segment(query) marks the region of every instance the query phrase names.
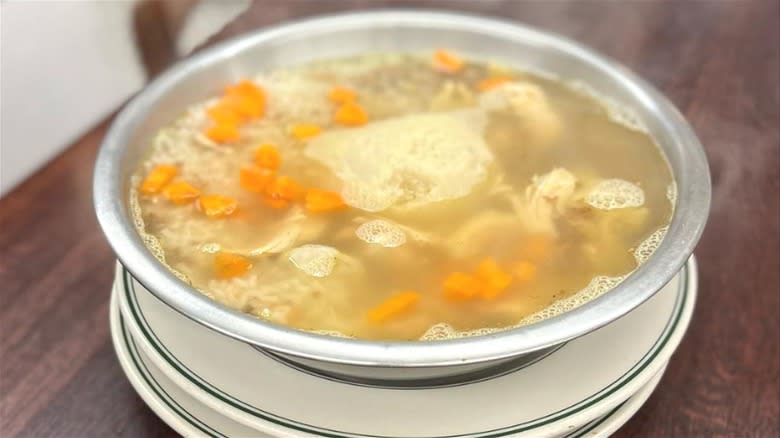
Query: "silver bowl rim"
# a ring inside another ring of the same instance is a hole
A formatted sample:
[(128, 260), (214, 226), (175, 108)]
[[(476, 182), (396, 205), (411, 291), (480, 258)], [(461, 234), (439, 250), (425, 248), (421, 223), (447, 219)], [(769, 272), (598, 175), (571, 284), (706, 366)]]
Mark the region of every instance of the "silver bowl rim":
[[(291, 355), (329, 362), (365, 366), (400, 367), (422, 367), (463, 365), (505, 358), (546, 348), (588, 333), (621, 317), (651, 297), (679, 271), (690, 256), (703, 231), (710, 206), (711, 188), (709, 169), (703, 148), (685, 119), (667, 99), (646, 82), (618, 63), (570, 39), (518, 23), (458, 13), (426, 10), (381, 10), (314, 17), (260, 30), (228, 40), (182, 61), (157, 78), (131, 100), (117, 116), (103, 140), (96, 161), (93, 184), (94, 205), (99, 223), (117, 257), (136, 279), (161, 300), (186, 316), (222, 334), (252, 344)], [(650, 259), (612, 290), (577, 308), (538, 323), (485, 335), (438, 341), (381, 342), (341, 338), (310, 333), (259, 320), (211, 300), (177, 278), (160, 263), (143, 244), (123, 204), (121, 165), (124, 149), (147, 111), (178, 81), (192, 72), (224, 60), (244, 50), (278, 38), (336, 28), (361, 29), (394, 24), (411, 24), (432, 29), (469, 29), (500, 36), (529, 38), (581, 58), (610, 76), (640, 100), (654, 107), (665, 129), (684, 149), (677, 182), (677, 199), (675, 211), (665, 238)]]

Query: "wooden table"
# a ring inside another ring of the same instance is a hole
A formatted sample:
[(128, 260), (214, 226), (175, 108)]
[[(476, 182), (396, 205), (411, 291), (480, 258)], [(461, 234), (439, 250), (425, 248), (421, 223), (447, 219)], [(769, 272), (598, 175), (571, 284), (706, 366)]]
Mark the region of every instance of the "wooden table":
[[(693, 324), (656, 392), (617, 437), (755, 437), (778, 436), (780, 287), (778, 282), (779, 114), (779, 14), (777, 1), (731, 1), (640, 3), (595, 3), (488, 1), (434, 2), (344, 1), (266, 1), (255, 4), (213, 39), (218, 40), (292, 18), (326, 12), (403, 5), (459, 9), (516, 20), (571, 36), (626, 64), (666, 93), (685, 114), (704, 143), (712, 169), (714, 196), (710, 222), (697, 251), (700, 269), (699, 298)], [(102, 122), (0, 202), (0, 437), (166, 437), (176, 435), (144, 405), (122, 374), (111, 347), (107, 317), (113, 257), (95, 221), (91, 201), (91, 176), (95, 153), (111, 119)], [(153, 71), (164, 61), (164, 51), (145, 59)]]

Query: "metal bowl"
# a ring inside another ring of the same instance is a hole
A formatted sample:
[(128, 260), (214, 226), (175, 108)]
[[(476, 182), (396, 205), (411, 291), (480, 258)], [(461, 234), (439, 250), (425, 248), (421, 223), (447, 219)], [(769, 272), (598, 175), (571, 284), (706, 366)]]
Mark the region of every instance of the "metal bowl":
[[(395, 380), (451, 376), (533, 355), (594, 330), (622, 316), (652, 296), (676, 274), (691, 255), (705, 225), (710, 203), (710, 180), (707, 161), (699, 141), (679, 112), (654, 88), (622, 66), (571, 40), (515, 23), (450, 13), (411, 11), (382, 11), (328, 16), (265, 29), (225, 42), (181, 62), (151, 83), (122, 110), (105, 137), (98, 156), (94, 176), (94, 204), (101, 227), (122, 264), (152, 293), (184, 315), (217, 331), (310, 367), (340, 375)], [(560, 78), (587, 84), (596, 93), (633, 110), (665, 152), (677, 183), (676, 209), (665, 239), (650, 259), (614, 289), (600, 297), (573, 310), (539, 323), (484, 336), (432, 342), (376, 342), (336, 338), (308, 333), (261, 321), (211, 300), (175, 277), (147, 250), (134, 227), (128, 209), (129, 179), (157, 130), (174, 119), (187, 106), (217, 94), (225, 83), (262, 71), (319, 59), (347, 56), (367, 52), (429, 50), (436, 47), (449, 47), (472, 58), (501, 61), (519, 68), (553, 73)]]

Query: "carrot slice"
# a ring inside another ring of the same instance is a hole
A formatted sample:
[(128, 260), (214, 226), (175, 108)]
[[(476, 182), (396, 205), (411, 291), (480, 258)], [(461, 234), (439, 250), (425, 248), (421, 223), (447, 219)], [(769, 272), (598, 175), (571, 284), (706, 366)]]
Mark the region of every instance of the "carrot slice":
[(367, 315), (369, 320), (376, 323), (380, 323), (399, 316), (408, 311), (417, 304), (420, 298), (420, 294), (415, 291), (402, 291), (393, 296), (376, 307), (370, 310)]
[(300, 198), (303, 193), (301, 185), (291, 177), (285, 176), (280, 176), (273, 181), (266, 191), (267, 194), (272, 195), (278, 195), (278, 197), (290, 200), (296, 200)]
[(281, 157), (279, 151), (275, 146), (268, 144), (263, 144), (254, 153), (255, 162), (259, 167), (276, 170), (280, 167), (281, 161)]
[(334, 114), (334, 120), (341, 124), (349, 126), (359, 126), (365, 124), (368, 120), (368, 115), (362, 107), (356, 103), (352, 102), (347, 102), (339, 107)]
[(344, 87), (336, 86), (329, 91), (328, 97), (332, 102), (342, 104), (355, 101), (357, 97), (356, 93), (352, 90)]
[(151, 195), (158, 193), (167, 183), (175, 177), (178, 172), (177, 168), (172, 165), (167, 165), (163, 164), (157, 166), (151, 170), (142, 183), (139, 190), (144, 194)]
[(244, 119), (242, 117), (229, 102), (223, 100), (212, 106), (207, 109), (206, 113), (210, 120), (216, 123), (214, 124), (237, 125)]
[(274, 179), (275, 172), (272, 170), (252, 165), (242, 166), (240, 170), (240, 184), (243, 189), (255, 193), (262, 193)]
[(315, 189), (310, 189), (306, 192), (305, 201), (305, 207), (308, 212), (315, 213), (328, 212), (346, 209), (347, 206), (339, 193)]
[(229, 216), (235, 212), (238, 205), (236, 200), (231, 198), (220, 195), (207, 195), (199, 197), (199, 201), (198, 206), (203, 213), (210, 218), (220, 218)]
[(491, 258), (487, 258), (480, 263), (477, 270), (477, 276), (482, 282), (484, 287), (480, 290), (482, 298), (492, 299), (497, 297), (508, 288), (512, 281), (512, 275), (499, 268), (495, 260)]
[(244, 79), (235, 84), (228, 85), (225, 90), (225, 96), (243, 96), (259, 100), (265, 100), (265, 92), (256, 84), (248, 79)]
[(163, 194), (172, 202), (176, 204), (183, 205), (191, 203), (200, 196), (200, 191), (188, 183), (187, 182), (179, 181), (167, 185), (163, 190)]
[(305, 140), (311, 138), (320, 134), (321, 129), (318, 125), (310, 124), (301, 124), (292, 126), (291, 133), (296, 139), (301, 140)]
[(222, 123), (218, 123), (206, 129), (204, 133), (206, 137), (215, 142), (221, 144), (234, 142), (240, 140), (240, 133), (236, 124)]
[(461, 58), (454, 54), (443, 49), (439, 49), (434, 52), (433, 59), (433, 65), (435, 69), (447, 73), (456, 73), (463, 69), (465, 63)]
[(229, 106), (235, 113), (246, 119), (254, 119), (262, 117), (265, 111), (265, 101), (256, 97), (241, 95), (234, 95), (225, 97), (225, 104)]
[(232, 278), (246, 274), (252, 267), (252, 264), (250, 260), (240, 255), (226, 252), (219, 252), (215, 255), (214, 262), (214, 271), (217, 277), (224, 279)]
[(497, 77), (493, 77), (485, 79), (479, 82), (478, 85), (479, 90), (484, 91), (488, 91), (510, 82), (511, 82), (511, 78), (504, 76)]
[(265, 200), (268, 205), (274, 208), (284, 208), (288, 206), (290, 201), (298, 200), (302, 194), (302, 189), (299, 183), (290, 177), (284, 176), (280, 176), (270, 183), (265, 192)]
[(525, 261), (520, 261), (512, 266), (512, 270), (516, 278), (520, 281), (525, 283), (532, 281), (536, 277), (537, 267), (532, 263)]
[(454, 272), (447, 277), (444, 282), (444, 294), (446, 298), (455, 301), (461, 301), (473, 298), (480, 294), (483, 288), (481, 282), (477, 277), (460, 272)]

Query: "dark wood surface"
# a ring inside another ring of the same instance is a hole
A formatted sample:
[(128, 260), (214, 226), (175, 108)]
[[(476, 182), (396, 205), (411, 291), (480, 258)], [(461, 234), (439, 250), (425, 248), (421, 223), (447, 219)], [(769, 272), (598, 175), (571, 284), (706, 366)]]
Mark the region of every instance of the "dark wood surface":
[[(714, 189), (713, 206), (708, 227), (696, 252), (700, 268), (699, 299), (692, 326), (656, 392), (632, 420), (617, 433), (617, 437), (763, 437), (779, 435), (780, 397), (780, 288), (778, 280), (780, 170), (778, 125), (780, 94), (779, 14), (777, 1), (643, 2), (639, 3), (474, 1), (443, 2), (313, 1), (260, 1), (220, 32), (213, 41), (299, 16), (361, 8), (396, 6), (459, 9), (516, 20), (571, 36), (628, 65), (667, 94), (689, 119), (705, 146), (711, 165)], [(107, 314), (113, 257), (97, 226), (91, 204), (91, 171), (98, 146), (110, 119), (95, 128), (0, 201), (0, 437), (167, 437), (176, 435), (146, 407), (123, 376), (110, 344)], [(159, 55), (144, 58), (161, 62)]]

